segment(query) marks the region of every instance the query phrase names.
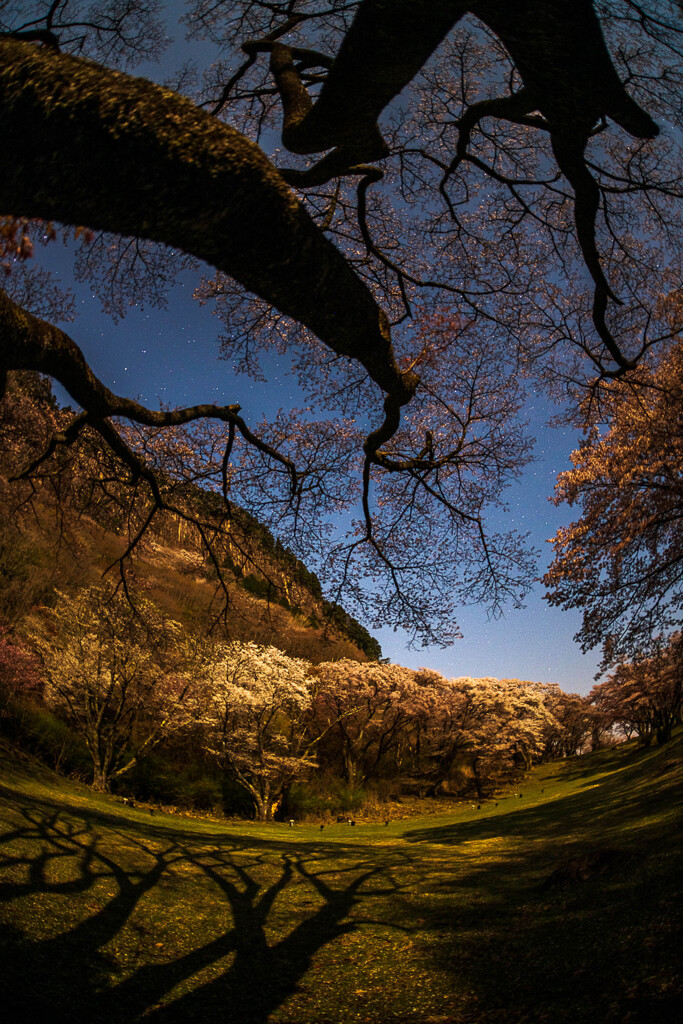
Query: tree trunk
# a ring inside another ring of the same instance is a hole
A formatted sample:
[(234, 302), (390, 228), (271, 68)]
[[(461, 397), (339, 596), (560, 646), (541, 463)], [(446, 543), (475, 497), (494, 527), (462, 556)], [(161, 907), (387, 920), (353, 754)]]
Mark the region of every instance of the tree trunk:
[(343, 754), (345, 780), (349, 788), (352, 789), (355, 787), (357, 780), (357, 776), (356, 765), (350, 750), (345, 746)]
[(473, 776), (478, 798), (479, 800), (483, 800), (483, 791), (481, 781), (481, 777), (479, 769), (480, 758), (478, 756), (472, 759), (472, 764)]
[(259, 795), (252, 793), (252, 797), (254, 801), (254, 805), (256, 810), (256, 819), (261, 822), (265, 822), (267, 819), (267, 805)]
[(94, 763), (94, 770), (92, 787), (93, 791), (105, 793), (109, 791), (109, 778), (105, 767), (97, 763)]
[(256, 808), (257, 820), (261, 822), (273, 821), (273, 806), (277, 794), (272, 794), (270, 784), (266, 782), (259, 788), (257, 784), (249, 787)]

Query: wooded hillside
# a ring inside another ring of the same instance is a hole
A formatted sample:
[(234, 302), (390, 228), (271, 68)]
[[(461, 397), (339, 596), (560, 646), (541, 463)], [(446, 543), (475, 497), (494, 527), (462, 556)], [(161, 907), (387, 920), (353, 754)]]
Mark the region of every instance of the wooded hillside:
[[(172, 483), (180, 512), (192, 509), (192, 517), (166, 511), (157, 514), (142, 537), (135, 536), (138, 519), (130, 519), (129, 508), (119, 486), (119, 467), (103, 453), (96, 437), (84, 436), (77, 452), (71, 452), (41, 478), (37, 486), (21, 479), (23, 471), (41, 451), (41, 444), (64, 415), (55, 402), (47, 382), (31, 375), (16, 376), (1, 405), (0, 492), (2, 523), (0, 530), (0, 618), (14, 624), (36, 605), (53, 601), (54, 588), (68, 589), (97, 581), (103, 573), (120, 578), (123, 587), (134, 581), (164, 610), (191, 628), (222, 628), (232, 638), (276, 645), (289, 654), (317, 661), (334, 658), (377, 659), (382, 655), (379, 645), (364, 627), (323, 594), (319, 579), (250, 514), (237, 505), (227, 507), (220, 497), (180, 479)], [(99, 465), (98, 488), (87, 477), (94, 465)], [(211, 535), (211, 556), (204, 541)]]

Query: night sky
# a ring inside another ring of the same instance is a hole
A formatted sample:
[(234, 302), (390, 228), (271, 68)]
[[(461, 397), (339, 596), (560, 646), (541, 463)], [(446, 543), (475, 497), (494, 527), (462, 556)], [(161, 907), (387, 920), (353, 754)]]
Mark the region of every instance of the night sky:
[[(83, 350), (96, 374), (115, 392), (137, 398), (149, 405), (186, 405), (198, 402), (241, 403), (246, 420), (252, 424), (297, 400), (296, 382), (287, 376), (278, 376), (278, 366), (265, 367), (272, 375), (269, 385), (257, 384), (244, 375), (235, 375), (228, 363), (218, 360), (218, 324), (209, 306), (201, 307), (191, 297), (197, 279), (185, 273), (171, 292), (167, 310), (133, 308), (118, 325), (102, 313), (101, 304), (88, 287), (72, 282), (70, 252), (57, 242), (40, 251), (40, 259), (73, 288), (77, 299), (77, 320), (66, 329)], [(413, 667), (427, 665), (449, 676), (484, 676), (509, 677), (559, 683), (566, 691), (586, 693), (593, 684), (599, 651), (584, 656), (572, 638), (581, 623), (578, 615), (551, 609), (542, 598), (543, 587), (538, 583), (527, 599), (525, 610), (508, 610), (502, 619), (489, 620), (483, 608), (463, 608), (457, 620), (465, 637), (447, 650), (436, 648), (408, 651), (405, 634), (388, 629), (372, 631), (382, 643), (383, 653), (394, 662)], [(547, 539), (576, 512), (549, 503), (557, 473), (568, 467), (568, 457), (578, 438), (568, 430), (551, 430), (544, 425), (553, 411), (540, 394), (526, 411), (536, 439), (535, 462), (527, 468), (519, 482), (507, 491), (510, 514), (492, 524), (530, 534), (529, 543), (540, 551), (539, 576), (552, 556)], [(174, 39), (161, 65), (136, 71), (162, 81), (188, 56), (182, 30), (170, 31)], [(177, 1), (166, 6), (170, 26), (172, 16), (184, 6)], [(195, 55), (207, 56), (206, 44), (194, 44)]]

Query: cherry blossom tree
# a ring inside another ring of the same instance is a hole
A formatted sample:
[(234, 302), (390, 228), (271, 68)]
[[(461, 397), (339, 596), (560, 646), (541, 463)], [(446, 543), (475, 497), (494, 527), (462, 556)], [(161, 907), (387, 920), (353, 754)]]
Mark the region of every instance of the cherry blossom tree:
[(489, 704), (485, 697), (489, 680), (477, 680), (477, 687), (469, 687), (467, 679), (448, 679), (431, 670), (419, 669), (415, 676), (418, 697), (415, 704), (414, 731), (412, 736), (415, 770), (419, 778), (424, 779), (429, 793), (435, 795), (448, 778), (458, 761), (462, 761), (481, 731), (489, 713)]
[(548, 730), (557, 725), (549, 707), (548, 690), (545, 684), (509, 679), (504, 680), (463, 678), (451, 681), (454, 688), (461, 690), (467, 703), (472, 705), (468, 712), (473, 721), (468, 731), (468, 757), (478, 798), (483, 798), (496, 784), (520, 771), (528, 770), (542, 755)]
[(589, 698), (577, 694), (564, 692), (559, 687), (551, 686), (548, 695), (548, 706), (556, 722), (546, 732), (543, 759), (552, 760), (563, 757), (571, 757), (588, 750), (595, 725), (596, 708), (592, 706)]
[(457, 767), (469, 766), (478, 797), (482, 798), (491, 787), (520, 771), (527, 770), (544, 755), (550, 732), (559, 731), (560, 726), (553, 710), (557, 687), (525, 681), (462, 677), (447, 679), (430, 670), (420, 669), (415, 674), (419, 697), (415, 704), (420, 709), (415, 716), (412, 741), (416, 774), (427, 783), (429, 792), (435, 794)]
[(652, 368), (642, 367), (637, 373), (603, 388), (599, 406), (593, 411), (593, 423), (585, 440), (572, 456), (573, 468), (558, 477), (555, 503), (579, 507), (581, 516), (554, 536), (555, 558), (544, 578), (550, 603), (566, 609), (579, 608), (584, 616), (577, 638), (585, 649), (602, 643), (605, 666), (646, 653), (661, 633), (680, 623), (683, 599), (683, 345), (679, 342)]
[(514, 680), (458, 678), (449, 680), (428, 668), (414, 672), (398, 666), (341, 661), (319, 665), (314, 670), (321, 680), (313, 705), (312, 729), (328, 728), (320, 758), (341, 770), (346, 783), (352, 787), (382, 776), (417, 779), (433, 795), (444, 784), (455, 767), (470, 766), (479, 797), (499, 780), (527, 769), (544, 754), (548, 733), (560, 726), (551, 708), (556, 689), (543, 684)]
[(312, 705), (314, 689), (307, 661), (288, 657), (275, 647), (263, 647), (253, 643), (217, 644), (202, 674), (208, 704), (201, 721), (207, 748), (234, 779), (251, 795), (259, 821), (269, 821), (287, 786), (308, 774), (315, 767), (314, 744), (306, 734), (306, 721)]
[(164, 617), (152, 603), (140, 595), (130, 599), (103, 584), (86, 587), (72, 596), (58, 592), (55, 607), (43, 610), (42, 621), (33, 627), (31, 641), (42, 662), (45, 681), (43, 697), (47, 706), (56, 711), (82, 736), (93, 762), (93, 789), (108, 792), (112, 781), (129, 771), (145, 753), (165, 738), (197, 720), (195, 674), (199, 651), (197, 642), (183, 635), (179, 624)]
[(39, 662), (31, 650), (6, 627), (0, 627), (0, 717), (6, 714), (8, 706), (18, 698), (27, 697), (40, 698), (42, 689), (42, 679)]
[[(164, 45), (158, 5), (150, 0), (39, 0), (33, 5), (5, 4), (0, 12), (0, 122), (5, 148), (14, 155), (0, 182), (2, 255), (14, 283), (0, 297), (1, 371), (38, 370), (61, 382), (79, 410), (17, 474), (26, 479), (92, 430), (118, 463), (139, 517), (132, 538), (162, 509), (189, 514), (166, 490), (168, 480), (120, 425), (125, 420), (144, 433), (208, 422), (215, 442), (213, 486), (268, 520), (299, 556), (319, 555), (330, 589), (335, 582), (370, 615), (404, 625), (426, 639), (453, 638), (455, 607), (464, 599), (482, 601), (496, 613), (504, 601), (518, 602), (534, 576), (533, 561), (517, 536), (487, 532), (486, 516), (530, 454), (518, 420), (526, 376), (575, 397), (598, 379), (620, 377), (675, 331), (654, 299), (679, 272), (676, 239), (681, 191), (679, 151), (681, 24), (674, 0), (536, 0), (512, 5), (506, 0), (329, 0), (190, 1), (184, 18), (189, 32), (216, 49), (210, 67), (183, 72), (164, 87), (129, 74)], [(106, 387), (56, 320), (74, 315), (67, 296), (52, 295), (28, 270), (59, 222), (85, 242), (78, 268), (115, 314), (146, 297), (158, 303), (175, 270), (201, 260), (210, 267), (200, 293), (224, 318), (223, 348), (241, 367), (256, 372), (263, 347), (301, 375), (307, 408), (258, 425), (236, 403), (157, 411)], [(332, 511), (354, 509), (349, 535), (331, 544), (327, 531)]]
[(673, 727), (680, 723), (683, 706), (683, 642), (679, 633), (666, 640), (660, 639), (658, 648), (651, 657), (618, 665), (606, 680), (596, 685), (591, 692), (590, 698), (597, 710), (628, 737), (634, 732), (642, 744), (648, 747), (655, 738), (659, 745), (670, 740)]
[(334, 755), (338, 756), (345, 783), (351, 788), (359, 786), (371, 778), (377, 778), (381, 770), (386, 771), (390, 760), (395, 774), (400, 769), (402, 744), (406, 730), (415, 712), (412, 672), (402, 666), (373, 663), (361, 663), (345, 659), (340, 661), (323, 663), (315, 667), (314, 672), (319, 681), (314, 700), (311, 729), (318, 735), (326, 735), (325, 751), (328, 761)]

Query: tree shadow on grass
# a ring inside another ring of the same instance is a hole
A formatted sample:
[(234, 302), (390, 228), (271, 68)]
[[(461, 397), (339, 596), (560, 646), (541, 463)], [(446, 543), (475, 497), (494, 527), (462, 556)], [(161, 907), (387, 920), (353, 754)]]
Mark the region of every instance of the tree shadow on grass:
[(453, 877), (442, 881), (443, 890), (457, 895), (470, 889), (484, 898), (456, 901), (457, 928), (450, 929), (429, 904), (420, 909), (421, 917), (444, 930), (433, 963), (450, 971), (458, 985), (470, 989), (475, 1008), (457, 1019), (466, 1024), (677, 1024), (683, 1017), (683, 984), (680, 951), (683, 947), (683, 875), (683, 824), (680, 797), (680, 767), (661, 772), (676, 751), (665, 749), (650, 758), (632, 757), (623, 770), (599, 779), (599, 784), (527, 807), (518, 798), (483, 806), (470, 820), (410, 830), (404, 838), (415, 845), (438, 843), (452, 857)]
[[(366, 898), (391, 895), (383, 904), (383, 924), (412, 933), (427, 970), (447, 971), (463, 1000), (449, 1019), (460, 1024), (678, 1024), (682, 994), (673, 969), (683, 937), (680, 926), (681, 879), (677, 869), (683, 837), (663, 812), (675, 805), (676, 770), (652, 777), (635, 760), (628, 769), (543, 804), (525, 806), (522, 799), (472, 812), (472, 820), (409, 830), (406, 851), (307, 843), (303, 854), (294, 841), (220, 835), (72, 807), (57, 809), (47, 801), (15, 796), (4, 818), (9, 824), (0, 844), (0, 1006), (8, 1024), (49, 1021), (174, 1024), (266, 1024), (298, 989), (306, 990), (304, 1021), (341, 1020), (328, 994), (317, 995), (310, 970), (317, 952), (359, 928)], [(614, 834), (625, 856), (605, 861), (609, 870), (551, 880), (558, 863)], [(415, 882), (432, 856), (436, 866), (429, 899)], [(402, 855), (411, 883), (391, 871)], [(513, 842), (485, 844), (504, 835)], [(467, 841), (483, 846), (462, 850)]]
[[(126, 850), (116, 849), (116, 836), (104, 835), (89, 821), (25, 806), (0, 842), (0, 903), (2, 975), (0, 979), (0, 1004), (9, 1023), (64, 1020), (116, 1024), (144, 1019), (159, 1024), (263, 1022), (296, 990), (318, 950), (358, 927), (348, 916), (358, 900), (371, 894), (383, 870), (359, 856), (352, 862), (338, 865), (339, 852), (313, 847), (305, 854), (273, 850), (248, 854), (235, 847), (191, 844), (180, 838), (163, 842), (128, 834)], [(199, 878), (212, 909), (208, 924), (193, 920), (191, 899)], [(177, 942), (169, 940), (166, 922), (163, 942), (156, 942), (158, 917), (184, 919)], [(276, 912), (278, 900), (286, 904), (284, 912)]]

